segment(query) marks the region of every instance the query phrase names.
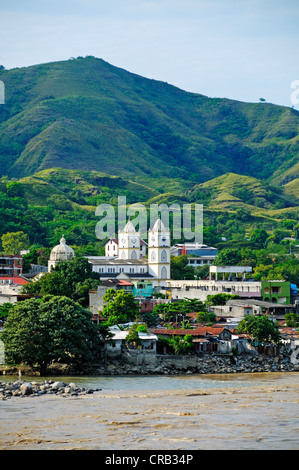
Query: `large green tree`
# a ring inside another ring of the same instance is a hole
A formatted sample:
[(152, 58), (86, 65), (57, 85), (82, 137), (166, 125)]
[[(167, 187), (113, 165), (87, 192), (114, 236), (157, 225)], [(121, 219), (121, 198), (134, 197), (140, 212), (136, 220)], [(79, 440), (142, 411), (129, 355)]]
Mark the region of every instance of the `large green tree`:
[(99, 339), (98, 329), (91, 319), (92, 315), (90, 311), (67, 297), (47, 296), (43, 299), (29, 299), (18, 303), (10, 310), (5, 323), (3, 332), (0, 337), (5, 347), (5, 359), (7, 363), (27, 364), (31, 366), (38, 365), (41, 375), (46, 375), (47, 366), (54, 361), (59, 361), (78, 365), (93, 359), (93, 352), (97, 347)]
[(262, 315), (245, 315), (243, 319), (239, 323), (237, 329), (238, 333), (248, 333), (256, 342), (261, 343), (268, 342), (278, 344), (280, 337), (278, 329), (274, 322), (266, 316)]
[(101, 282), (97, 273), (92, 272), (92, 266), (86, 258), (81, 258), (77, 257), (69, 261), (60, 261), (51, 272), (44, 275), (37, 281), (29, 283), (23, 288), (23, 292), (28, 293), (42, 295), (40, 296), (49, 295), (66, 296), (78, 302), (83, 306), (87, 307), (89, 303), (89, 289), (95, 289)]
[(19, 254), (21, 250), (26, 250), (29, 246), (29, 242), (28, 235), (22, 231), (18, 231), (16, 232), (10, 232), (3, 234), (1, 238), (2, 242), (2, 247), (5, 254), (12, 255)]
[(107, 320), (110, 325), (124, 323), (135, 320), (139, 314), (139, 307), (137, 302), (136, 302), (132, 293), (127, 293), (122, 289), (118, 290), (112, 289), (108, 289), (106, 293), (103, 298), (105, 303), (102, 314)]

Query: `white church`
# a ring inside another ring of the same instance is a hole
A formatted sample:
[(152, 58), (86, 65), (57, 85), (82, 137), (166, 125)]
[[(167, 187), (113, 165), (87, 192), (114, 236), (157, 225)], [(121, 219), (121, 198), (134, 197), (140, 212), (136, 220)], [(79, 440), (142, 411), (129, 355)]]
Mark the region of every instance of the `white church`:
[(111, 239), (106, 242), (105, 247), (105, 257), (87, 257), (93, 267), (93, 271), (99, 273), (102, 280), (107, 279), (114, 279), (151, 280), (154, 287), (162, 285), (166, 285), (166, 280), (170, 278), (170, 231), (166, 229), (162, 221), (159, 218), (155, 223), (152, 229), (148, 230), (148, 245), (141, 239), (140, 233), (136, 231), (132, 222), (128, 221), (123, 230), (118, 232), (118, 239)]

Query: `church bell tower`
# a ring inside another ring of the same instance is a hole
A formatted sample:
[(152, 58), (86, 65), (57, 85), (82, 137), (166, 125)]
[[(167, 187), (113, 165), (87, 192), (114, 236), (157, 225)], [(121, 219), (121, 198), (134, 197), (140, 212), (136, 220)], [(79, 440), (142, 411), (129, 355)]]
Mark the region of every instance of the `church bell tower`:
[(148, 231), (148, 261), (149, 273), (157, 279), (163, 280), (170, 279), (170, 232), (165, 227), (162, 221), (159, 218), (155, 223), (152, 229)]

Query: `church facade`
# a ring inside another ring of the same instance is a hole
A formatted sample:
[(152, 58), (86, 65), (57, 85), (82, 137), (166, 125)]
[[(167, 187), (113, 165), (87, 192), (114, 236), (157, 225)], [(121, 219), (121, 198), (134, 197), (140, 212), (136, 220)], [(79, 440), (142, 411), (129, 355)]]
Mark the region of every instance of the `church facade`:
[(146, 243), (140, 238), (140, 233), (136, 231), (132, 222), (128, 221), (123, 230), (118, 232), (118, 239), (111, 239), (106, 244), (106, 254), (111, 256), (99, 257), (88, 257), (89, 261), (93, 267), (93, 271), (99, 273), (101, 279), (126, 279), (145, 280), (152, 281), (153, 286), (166, 285), (166, 280), (170, 278), (170, 233), (159, 218), (148, 232), (147, 257), (146, 254)]

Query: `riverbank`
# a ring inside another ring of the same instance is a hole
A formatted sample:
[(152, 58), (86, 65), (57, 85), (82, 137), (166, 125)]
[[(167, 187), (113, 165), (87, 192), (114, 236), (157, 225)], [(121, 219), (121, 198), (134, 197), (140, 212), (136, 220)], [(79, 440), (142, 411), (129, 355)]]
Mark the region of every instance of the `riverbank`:
[[(129, 357), (121, 357), (112, 359), (95, 364), (87, 364), (78, 368), (71, 365), (61, 364), (52, 364), (47, 371), (47, 376), (66, 376), (70, 375), (75, 376), (86, 375), (99, 376), (122, 375), (161, 375), (165, 374), (169, 375), (182, 374), (227, 374), (244, 373), (267, 372), (286, 372), (299, 371), (299, 367), (293, 364), (288, 356), (281, 355), (277, 356), (272, 356), (258, 355), (254, 356), (245, 354), (239, 356), (212, 354), (199, 356), (195, 355), (186, 356), (170, 355), (157, 355), (151, 358), (150, 362), (146, 360), (145, 356), (136, 354)], [(39, 372), (37, 368), (31, 368), (27, 366), (2, 366), (0, 368), (0, 375), (17, 375), (20, 373), (27, 376), (38, 376)]]

